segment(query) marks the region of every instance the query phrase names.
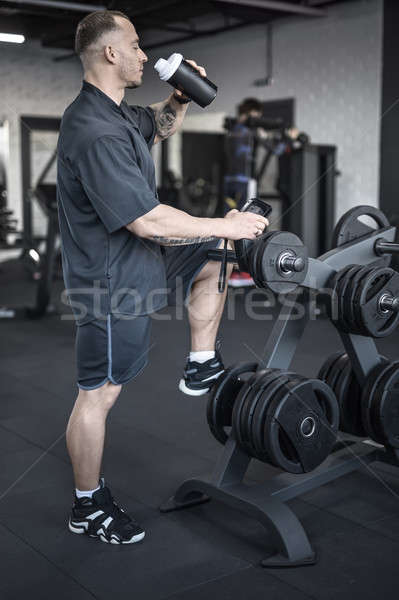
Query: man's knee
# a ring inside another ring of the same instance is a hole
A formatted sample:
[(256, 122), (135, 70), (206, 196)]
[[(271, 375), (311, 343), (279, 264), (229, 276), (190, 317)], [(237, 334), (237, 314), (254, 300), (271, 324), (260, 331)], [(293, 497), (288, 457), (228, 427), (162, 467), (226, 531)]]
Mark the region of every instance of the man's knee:
[(107, 413), (115, 403), (121, 391), (122, 387), (121, 385), (116, 385), (110, 382), (108, 382), (100, 387), (93, 390), (79, 390), (79, 398), (87, 404), (105, 410)]

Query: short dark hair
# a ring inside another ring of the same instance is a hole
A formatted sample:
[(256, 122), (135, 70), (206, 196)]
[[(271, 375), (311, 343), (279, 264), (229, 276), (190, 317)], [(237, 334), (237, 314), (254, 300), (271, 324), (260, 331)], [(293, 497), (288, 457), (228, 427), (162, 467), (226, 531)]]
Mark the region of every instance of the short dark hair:
[(263, 112), (263, 108), (262, 104), (258, 99), (254, 98), (246, 98), (239, 104), (238, 109), (238, 115), (240, 116), (254, 110), (262, 113)]
[(117, 11), (102, 10), (93, 12), (84, 17), (79, 23), (77, 27), (75, 39), (75, 51), (77, 55), (81, 56), (87, 49), (91, 45), (97, 41), (104, 33), (116, 30), (118, 29), (118, 25), (114, 17), (118, 16), (126, 19), (130, 21), (129, 17), (124, 13)]

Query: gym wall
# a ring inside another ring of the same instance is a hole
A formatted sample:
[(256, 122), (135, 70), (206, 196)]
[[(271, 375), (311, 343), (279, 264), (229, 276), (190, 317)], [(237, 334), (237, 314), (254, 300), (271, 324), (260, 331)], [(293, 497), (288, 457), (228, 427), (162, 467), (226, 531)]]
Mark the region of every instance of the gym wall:
[[(189, 111), (196, 121), (218, 113), (233, 114), (237, 103), (245, 96), (256, 96), (263, 100), (288, 97), (296, 97), (296, 123), (299, 128), (309, 133), (315, 143), (337, 144), (338, 150), (338, 167), (342, 174), (337, 183), (337, 217), (355, 204), (377, 204), (379, 172), (379, 122), (381, 93), (382, 0), (360, 0), (329, 7), (330, 16), (323, 21), (294, 18), (274, 23), (274, 82), (272, 86), (257, 88), (252, 86), (253, 80), (266, 76), (266, 31), (264, 26), (247, 28), (212, 38), (204, 38), (174, 47), (164, 47), (151, 53), (143, 87), (134, 92), (128, 90), (127, 99), (133, 103), (144, 104), (160, 100), (169, 92), (169, 88), (158, 80), (152, 66), (155, 59), (179, 51), (207, 67), (209, 76), (219, 85), (219, 93), (213, 104), (205, 112), (193, 105)], [(21, 46), (3, 44), (0, 65), (1, 90), (0, 101), (0, 120), (8, 119), (10, 128), (9, 202), (19, 218), (21, 206), (21, 180), (19, 116), (23, 114), (53, 116), (59, 117), (80, 89), (81, 67), (76, 59), (56, 63), (51, 59), (64, 53), (59, 50), (42, 49), (38, 42), (29, 42)]]
[[(81, 86), (81, 64), (75, 59), (62, 62), (53, 62), (53, 57), (62, 55), (64, 51), (43, 49), (39, 42), (31, 41), (22, 45), (2, 44), (1, 50), (0, 69), (1, 92), (0, 97), (0, 120), (8, 120), (10, 145), (8, 183), (8, 199), (10, 207), (15, 211), (17, 219), (21, 219), (21, 160), (20, 137), (20, 115), (60, 116), (76, 95)], [(53, 140), (51, 140), (51, 148), (48, 148), (49, 134), (37, 132), (34, 140), (35, 150), (34, 155), (33, 174), (37, 173), (44, 165), (53, 147)], [(35, 226), (38, 230), (45, 225), (45, 220), (39, 212), (35, 212)]]
[[(202, 39), (173, 47), (162, 48), (150, 54), (150, 60), (178, 51), (206, 66), (209, 77), (219, 85), (219, 95), (205, 112), (193, 105), (189, 114), (202, 114), (205, 122), (209, 113), (222, 112), (233, 116), (237, 104), (246, 96), (256, 96), (262, 100), (296, 97), (296, 125), (309, 134), (315, 143), (335, 144), (338, 148), (338, 168), (342, 173), (337, 182), (337, 217), (356, 204), (378, 204), (381, 83), (382, 30), (383, 0), (359, 0), (328, 7), (330, 16), (324, 20), (294, 18), (273, 23), (274, 84), (268, 87), (253, 87), (252, 82), (266, 75), (266, 26), (247, 28), (211, 38)], [(145, 85), (133, 94), (139, 104), (165, 97), (166, 86), (160, 83), (149, 68), (145, 75)]]

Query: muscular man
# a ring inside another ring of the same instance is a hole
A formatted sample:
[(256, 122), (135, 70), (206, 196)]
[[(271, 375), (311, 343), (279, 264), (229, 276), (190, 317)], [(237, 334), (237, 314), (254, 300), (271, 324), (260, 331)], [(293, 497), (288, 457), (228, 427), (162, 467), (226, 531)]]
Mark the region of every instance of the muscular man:
[[(187, 109), (187, 98), (177, 91), (164, 101), (146, 108), (127, 105), (123, 99), (126, 88), (140, 87), (147, 57), (140, 48), (136, 30), (126, 15), (112, 10), (91, 13), (80, 22), (76, 35), (76, 50), (82, 61), (84, 72), (83, 88), (63, 116), (58, 147), (58, 196), (64, 276), (67, 291), (77, 324), (76, 346), (79, 393), (67, 427), (67, 445), (72, 463), (76, 488), (69, 527), (72, 532), (89, 535), (113, 544), (132, 543), (144, 538), (144, 530), (117, 505), (100, 474), (107, 414), (117, 399), (122, 386), (138, 374), (147, 363), (151, 312), (178, 301), (179, 297), (188, 298), (192, 350), (179, 388), (186, 393), (198, 395), (208, 392), (213, 379), (224, 369), (220, 355), (215, 350), (215, 339), (226, 296), (217, 293), (218, 264), (207, 262), (207, 249), (216, 247), (222, 239), (254, 238), (264, 230), (267, 220), (259, 216), (232, 211), (224, 218), (195, 218), (181, 211), (160, 204), (157, 197), (153, 162), (149, 151), (152, 145), (172, 135), (181, 124)], [(206, 71), (191, 62), (202, 73)]]

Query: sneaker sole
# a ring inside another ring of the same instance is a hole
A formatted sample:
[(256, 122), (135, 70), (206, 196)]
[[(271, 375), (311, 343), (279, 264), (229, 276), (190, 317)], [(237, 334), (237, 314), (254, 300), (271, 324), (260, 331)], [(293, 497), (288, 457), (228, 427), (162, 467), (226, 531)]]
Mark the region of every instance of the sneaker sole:
[(255, 282), (253, 281), (247, 280), (249, 281), (235, 281), (233, 280), (228, 282), (228, 286), (231, 287), (235, 288), (244, 287), (251, 287), (255, 286)]
[(88, 524), (84, 523), (79, 524), (73, 523), (70, 518), (68, 522), (68, 527), (69, 531), (75, 534), (82, 535), (86, 535), (89, 537), (99, 539), (103, 542), (115, 545), (126, 545), (136, 543), (142, 540), (145, 536), (145, 532), (143, 532), (134, 536), (129, 540), (120, 542), (115, 539), (108, 540), (104, 535), (91, 535), (87, 533), (86, 524), (88, 527)]
[(199, 390), (194, 390), (186, 386), (185, 381), (184, 379), (181, 379), (178, 386), (180, 391), (188, 395), (195, 396), (199, 396), (204, 395), (208, 393), (210, 388), (203, 389)]

